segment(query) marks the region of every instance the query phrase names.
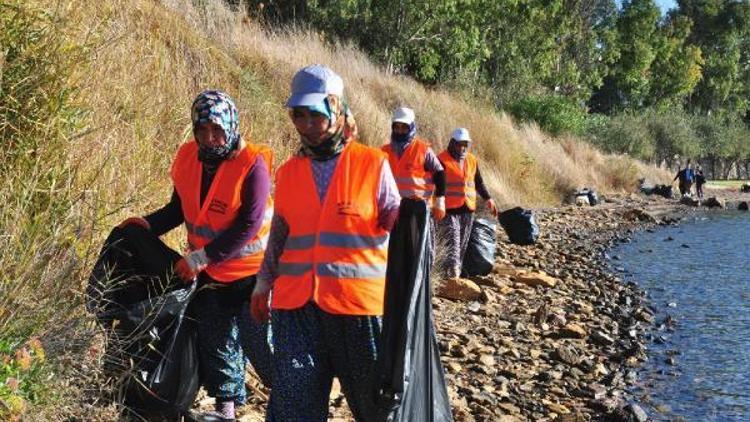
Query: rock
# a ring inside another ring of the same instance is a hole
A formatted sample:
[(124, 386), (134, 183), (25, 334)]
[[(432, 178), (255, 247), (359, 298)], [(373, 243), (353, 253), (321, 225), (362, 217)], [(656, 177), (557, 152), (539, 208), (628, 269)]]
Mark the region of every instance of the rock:
[(739, 203), (737, 209), (741, 211), (749, 211), (750, 209), (750, 205), (747, 201), (743, 201)]
[(571, 412), (566, 406), (543, 399), (542, 404), (547, 407), (550, 411), (559, 415), (563, 415), (570, 414)]
[(615, 340), (611, 337), (602, 331), (596, 329), (591, 336), (592, 340), (596, 343), (604, 346), (608, 346), (614, 344)]
[(633, 419), (638, 422), (644, 422), (648, 421), (648, 416), (644, 410), (638, 405), (634, 403), (630, 403), (626, 409), (628, 413)]
[(446, 280), (437, 292), (439, 296), (449, 299), (465, 301), (474, 301), (479, 299), (482, 294), (481, 288), (474, 282), (470, 280), (462, 278), (450, 278)]
[(633, 221), (642, 221), (654, 223), (657, 223), (658, 221), (656, 217), (642, 209), (630, 209), (623, 215), (625, 219)]
[(750, 192), (750, 184), (748, 183), (746, 183), (742, 185), (740, 189), (741, 192), (746, 193)]
[(711, 197), (703, 201), (702, 205), (711, 208), (725, 208), (726, 204), (724, 200), (716, 197)]
[(552, 357), (557, 360), (572, 366), (578, 364), (580, 357), (577, 350), (573, 347), (568, 345), (561, 345), (554, 350)]
[(496, 363), (495, 357), (491, 355), (488, 355), (484, 354), (486, 355), (481, 355), (479, 359), (480, 363), (485, 366), (488, 367), (494, 368)]
[(587, 331), (581, 326), (577, 324), (573, 323), (569, 323), (563, 327), (560, 331), (561, 337), (583, 339), (588, 335)]
[(684, 196), (680, 199), (680, 203), (684, 205), (691, 206), (699, 206), (701, 202), (697, 199), (688, 196)]
[(543, 272), (524, 272), (516, 275), (516, 281), (533, 287), (538, 286), (542, 286), (550, 288), (555, 287), (558, 281), (557, 279)]

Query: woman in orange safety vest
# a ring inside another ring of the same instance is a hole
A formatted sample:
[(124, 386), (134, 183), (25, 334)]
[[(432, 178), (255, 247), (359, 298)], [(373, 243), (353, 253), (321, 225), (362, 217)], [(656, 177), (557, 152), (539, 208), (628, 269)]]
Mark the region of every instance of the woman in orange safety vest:
[(371, 376), (376, 362), (377, 344), (381, 329), (389, 232), (397, 217), (400, 197), (386, 157), (381, 151), (360, 144), (349, 135), (356, 132), (343, 97), (343, 81), (336, 73), (321, 64), (302, 68), (292, 79), (292, 93), (286, 104), (301, 141), (298, 153), (281, 166), (276, 174), (275, 211), (268, 247), (252, 300), (253, 315), (260, 321), (268, 318), (269, 292), (273, 333), (274, 365), (274, 384), (268, 406), (267, 421), (326, 421), (328, 414), (330, 390), (334, 376), (338, 378), (355, 420), (361, 421), (376, 414)]
[(406, 107), (400, 107), (394, 110), (391, 127), (391, 142), (381, 147), (388, 155), (389, 163), (394, 174), (400, 195), (404, 198), (424, 200), (432, 210), (432, 220), (429, 225), (430, 243), (430, 262), (434, 256), (435, 240), (435, 223), (440, 221), (445, 215), (445, 173), (443, 167), (427, 141), (418, 137), (414, 111)]
[(138, 224), (159, 236), (184, 223), (190, 251), (176, 265), (175, 272), (185, 282), (198, 280), (200, 288), (192, 304), (198, 324), (198, 349), (202, 382), (209, 395), (216, 398), (215, 411), (193, 416), (199, 420), (225, 421), (235, 419), (235, 406), (245, 403), (245, 356), (251, 361), (264, 382), (270, 382), (270, 350), (266, 340), (267, 326), (259, 325), (250, 318), (249, 301), (262, 260), (270, 229), (273, 207), (270, 195), (271, 150), (245, 143), (239, 133), (239, 115), (232, 99), (222, 91), (204, 91), (193, 101), (191, 112), (195, 139), (180, 146), (171, 170), (174, 189), (170, 203), (144, 218), (138, 217), (129, 218), (121, 224)]
[(469, 131), (463, 127), (454, 130), (447, 149), (438, 155), (445, 170), (446, 182), (446, 217), (441, 221), (439, 229), (442, 238), (445, 242), (447, 251), (443, 267), (447, 277), (456, 278), (460, 276), (463, 257), (467, 248), (477, 204), (477, 193), (483, 199), (492, 214), (497, 215), (497, 208), (485, 186), (479, 170), (476, 157), (468, 151), (471, 141)]

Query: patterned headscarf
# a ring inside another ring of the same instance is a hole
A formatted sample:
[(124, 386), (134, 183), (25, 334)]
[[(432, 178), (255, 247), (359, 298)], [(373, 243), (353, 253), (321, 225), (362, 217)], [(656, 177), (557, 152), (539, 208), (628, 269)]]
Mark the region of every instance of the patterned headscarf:
[(227, 158), (240, 143), (239, 122), (239, 116), (237, 108), (229, 95), (224, 92), (216, 90), (207, 90), (198, 95), (194, 101), (191, 108), (191, 116), (194, 130), (201, 124), (209, 122), (219, 125), (223, 128), (226, 138), (226, 143), (221, 146), (207, 146), (199, 144), (199, 152), (198, 157), (200, 161), (208, 163), (217, 163)]

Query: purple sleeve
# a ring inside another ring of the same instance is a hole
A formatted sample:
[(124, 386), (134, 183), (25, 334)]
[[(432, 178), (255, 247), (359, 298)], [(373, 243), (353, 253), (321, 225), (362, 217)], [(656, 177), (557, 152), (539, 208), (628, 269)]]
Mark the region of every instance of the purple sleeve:
[(181, 206), (181, 202), (176, 190), (173, 190), (172, 196), (170, 202), (160, 209), (144, 217), (150, 226), (150, 231), (156, 235), (160, 236), (175, 228), (184, 222), (184, 218)]
[(387, 160), (384, 160), (381, 168), (379, 189), (377, 201), (378, 205), (378, 225), (383, 228), (389, 231), (393, 228), (398, 216), (401, 198), (391, 169)]
[(444, 171), (444, 167), (435, 154), (432, 148), (428, 148), (425, 159), (425, 163), (424, 167), (425, 171), (432, 173), (440, 172)]
[(269, 239), (261, 267), (257, 276), (258, 283), (266, 284), (271, 287), (278, 274), (278, 262), (284, 248), (289, 232), (289, 227), (285, 220), (279, 214), (274, 214), (272, 221)]
[(435, 191), (434, 196), (436, 197), (445, 196), (446, 186), (445, 173), (443, 165), (439, 160), (432, 149), (429, 147), (425, 159), (424, 169), (432, 174), (432, 179), (435, 186)]
[(241, 195), (241, 204), (234, 222), (220, 235), (211, 242), (205, 246), (206, 254), (212, 263), (218, 263), (234, 257), (245, 244), (258, 233), (262, 226), (266, 209), (266, 203), (270, 190), (270, 176), (267, 166), (262, 157), (258, 156), (257, 160), (248, 173), (243, 183)]
[(479, 195), (483, 200), (488, 201), (491, 197), (487, 189), (480, 172), (479, 167), (477, 167), (475, 177), (474, 179), (476, 190)]

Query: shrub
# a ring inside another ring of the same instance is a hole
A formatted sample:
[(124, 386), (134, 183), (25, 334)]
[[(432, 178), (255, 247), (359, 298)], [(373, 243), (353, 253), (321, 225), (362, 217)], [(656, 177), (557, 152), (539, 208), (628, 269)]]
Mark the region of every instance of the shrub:
[(568, 134), (579, 135), (585, 132), (587, 121), (587, 115), (585, 110), (564, 97), (556, 95), (549, 95), (545, 96), (530, 96), (511, 104), (508, 111), (519, 121), (524, 122), (535, 122), (544, 130), (554, 135)]

